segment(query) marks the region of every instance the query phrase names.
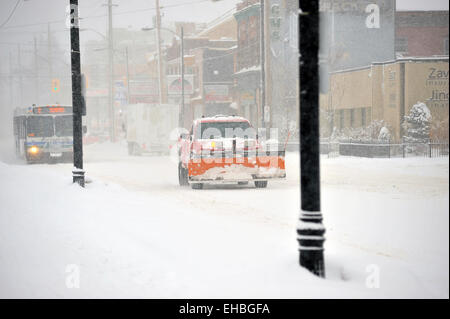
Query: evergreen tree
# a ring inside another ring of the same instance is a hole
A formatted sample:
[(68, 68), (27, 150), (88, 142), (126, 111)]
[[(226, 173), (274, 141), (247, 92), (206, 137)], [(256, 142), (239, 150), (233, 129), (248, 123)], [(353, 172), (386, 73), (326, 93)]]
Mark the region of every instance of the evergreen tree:
[(403, 125), (404, 131), (405, 133), (404, 138), (405, 142), (410, 143), (424, 143), (428, 142), (430, 135), (431, 122), (432, 118), (431, 113), (427, 106), (421, 102), (417, 102), (411, 109), (408, 115), (405, 115)]

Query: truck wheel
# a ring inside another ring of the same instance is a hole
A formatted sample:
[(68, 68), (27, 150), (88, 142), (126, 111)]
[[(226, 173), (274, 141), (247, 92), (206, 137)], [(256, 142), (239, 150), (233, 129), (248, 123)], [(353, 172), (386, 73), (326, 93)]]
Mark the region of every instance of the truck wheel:
[(137, 156), (141, 155), (141, 153), (140, 148), (138, 144), (134, 142), (128, 142), (128, 154), (131, 156)]
[(192, 189), (196, 189), (200, 190), (198, 189), (203, 189), (203, 183), (192, 183), (191, 186)]
[(128, 155), (132, 156), (133, 154), (134, 156), (134, 143), (132, 142), (128, 142)]
[(258, 188), (266, 188), (268, 184), (268, 181), (255, 181), (255, 187)]
[(189, 184), (188, 181), (187, 171), (183, 166), (181, 162), (179, 162), (178, 169), (179, 185), (182, 186), (186, 186)]

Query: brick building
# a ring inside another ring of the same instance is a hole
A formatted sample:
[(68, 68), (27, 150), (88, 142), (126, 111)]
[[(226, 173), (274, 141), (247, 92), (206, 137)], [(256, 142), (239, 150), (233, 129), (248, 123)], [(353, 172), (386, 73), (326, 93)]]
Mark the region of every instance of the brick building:
[(259, 126), (262, 118), (262, 106), (260, 105), (261, 87), (260, 46), (260, 0), (245, 0), (237, 4), (236, 11), (234, 14), (237, 24), (237, 43), (234, 80), (235, 97), (241, 114), (250, 120), (254, 126)]
[(236, 114), (237, 110), (233, 106), (233, 77), (234, 71), (235, 47), (236, 41), (227, 40), (228, 48), (217, 47), (218, 41), (211, 41), (210, 46), (205, 48), (199, 48), (193, 51), (195, 57), (196, 67), (195, 66), (196, 75), (195, 79), (196, 83), (196, 89), (195, 96), (191, 99), (192, 107), (193, 117), (197, 118), (203, 115), (208, 116), (219, 114)]
[[(236, 46), (235, 33), (235, 23), (230, 23), (230, 19), (224, 19), (213, 24), (194, 36), (184, 37), (184, 68), (185, 87), (184, 94), (185, 98), (184, 125), (188, 129), (193, 119), (203, 115), (228, 114), (232, 112), (230, 108), (232, 102), (232, 75), (234, 71), (234, 55), (233, 50)], [(166, 51), (167, 60), (166, 69), (167, 86), (169, 103), (180, 104), (181, 100), (180, 85), (176, 84), (181, 82), (181, 75), (180, 44), (179, 39), (174, 39), (173, 43)]]
[(433, 125), (438, 125), (447, 121), (447, 130), (448, 126), (449, 91), (448, 86), (449, 69), (448, 57), (438, 57), (434, 58), (407, 58), (375, 64), (362, 68), (333, 72), (330, 77), (330, 104), (328, 110), (334, 115), (332, 125), (338, 129), (367, 127), (373, 120), (383, 120), (391, 130), (392, 138), (398, 141), (403, 137), (402, 124), (403, 120), (413, 105), (419, 102), (425, 103), (431, 112)]
[(395, 48), (397, 55), (408, 56), (422, 57), (440, 55), (449, 55), (449, 50), (448, 43), (449, 31), (448, 27), (449, 23), (449, 15), (448, 11), (401, 11), (396, 13), (396, 31)]

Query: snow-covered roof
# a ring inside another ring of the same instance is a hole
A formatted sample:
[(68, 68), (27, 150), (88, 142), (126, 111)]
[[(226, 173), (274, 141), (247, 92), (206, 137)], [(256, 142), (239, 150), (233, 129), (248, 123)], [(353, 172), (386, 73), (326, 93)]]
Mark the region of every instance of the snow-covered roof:
[(249, 10), (254, 9), (260, 7), (260, 3), (258, 2), (256, 2), (252, 4), (244, 7), (239, 10), (238, 10), (234, 13), (235, 15), (236, 16), (241, 14)]
[(249, 121), (245, 118), (240, 116), (232, 115), (226, 115), (218, 114), (218, 115), (206, 117), (203, 117), (195, 120), (194, 122), (197, 123), (207, 122), (222, 121)]
[(256, 72), (261, 70), (261, 66), (259, 65), (255, 66), (253, 66), (248, 68), (244, 68), (240, 70), (235, 73), (234, 74), (234, 75), (238, 75), (250, 72)]
[(353, 68), (338, 70), (329, 73), (331, 74), (335, 74), (342, 73), (351, 72), (369, 69), (373, 66), (391, 64), (401, 62), (421, 62), (442, 61), (446, 61), (450, 60), (448, 55), (444, 56), (440, 56), (422, 57), (401, 57), (394, 60), (390, 60), (382, 62), (374, 62), (369, 65)]

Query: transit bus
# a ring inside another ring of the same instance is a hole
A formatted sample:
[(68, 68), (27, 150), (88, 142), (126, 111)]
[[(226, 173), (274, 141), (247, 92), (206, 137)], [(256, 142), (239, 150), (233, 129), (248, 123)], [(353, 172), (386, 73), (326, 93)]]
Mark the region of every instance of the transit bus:
[(14, 113), (13, 126), (14, 131), (16, 156), (25, 160), (29, 163), (48, 163), (61, 161), (64, 162), (69, 162), (73, 161), (73, 127), (72, 106), (58, 106), (35, 106), (28, 108), (17, 108)]

